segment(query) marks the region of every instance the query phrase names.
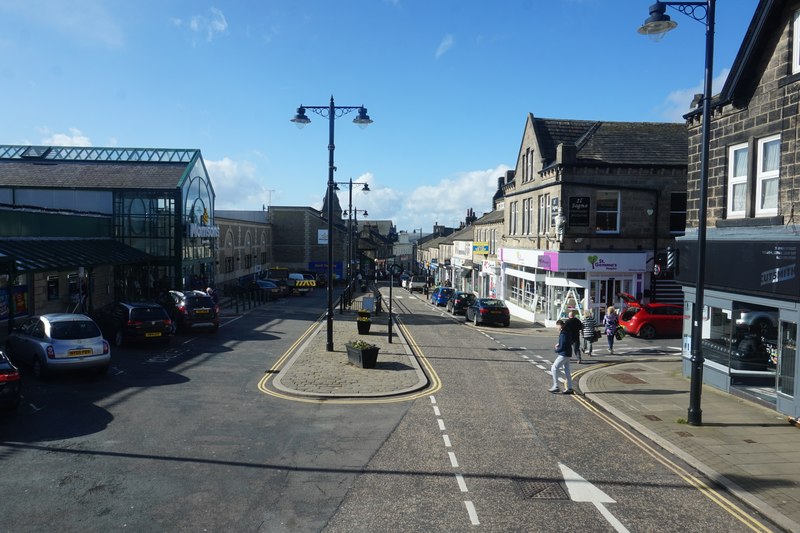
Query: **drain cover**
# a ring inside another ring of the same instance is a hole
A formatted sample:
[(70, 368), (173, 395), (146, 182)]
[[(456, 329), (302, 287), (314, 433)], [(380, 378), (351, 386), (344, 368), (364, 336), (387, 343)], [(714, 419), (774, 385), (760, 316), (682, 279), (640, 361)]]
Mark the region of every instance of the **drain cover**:
[(525, 498), (532, 499), (565, 500), (569, 498), (563, 486), (558, 482), (537, 480), (525, 479), (515, 479), (514, 482), (518, 490)]

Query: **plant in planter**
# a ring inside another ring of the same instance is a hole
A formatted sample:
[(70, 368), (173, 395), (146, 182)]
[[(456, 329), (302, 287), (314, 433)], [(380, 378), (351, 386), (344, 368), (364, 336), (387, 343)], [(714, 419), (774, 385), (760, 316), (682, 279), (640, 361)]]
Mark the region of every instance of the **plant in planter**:
[(371, 326), (370, 312), (361, 310), (363, 311), (358, 311), (357, 325), (358, 333), (361, 334), (368, 334)]
[(379, 351), (379, 347), (361, 340), (356, 340), (345, 344), (348, 355), (349, 362), (362, 368), (375, 368), (377, 357)]

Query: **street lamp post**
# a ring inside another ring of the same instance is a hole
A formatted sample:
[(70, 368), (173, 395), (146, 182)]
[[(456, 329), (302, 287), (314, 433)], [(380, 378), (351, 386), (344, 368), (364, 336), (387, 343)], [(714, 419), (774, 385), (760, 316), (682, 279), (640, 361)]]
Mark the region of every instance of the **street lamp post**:
[(368, 216), (368, 210), (360, 210), (356, 207), (351, 207), (348, 213), (348, 226), (352, 225), (353, 226), (350, 230), (349, 239), (349, 252), (348, 261), (351, 266), (355, 261), (355, 255), (359, 244), (353, 245), (354, 236), (354, 231), (352, 230), (358, 231), (358, 225), (357, 216), (361, 213), (364, 217)]
[(707, 221), (707, 194), (709, 163), (713, 57), (715, 22), (715, 0), (709, 0), (701, 2), (657, 2), (649, 7), (650, 15), (638, 31), (642, 34), (658, 38), (678, 25), (665, 14), (668, 5), (699, 22), (704, 23), (706, 28), (705, 49), (705, 64), (702, 113), (701, 163), (699, 185), (699, 200), (695, 302), (692, 317), (690, 401), (688, 411), (688, 424), (696, 426), (702, 425), (701, 397), (702, 390), (704, 359), (701, 347), (702, 323), (704, 310), (705, 268)]
[(329, 142), (328, 147), (329, 155), (327, 191), (328, 242), (327, 289), (327, 330), (326, 351), (334, 351), (333, 342), (333, 197), (335, 184), (334, 175), (336, 168), (334, 164), (334, 120), (357, 109), (359, 115), (352, 121), (359, 126), (364, 128), (373, 122), (367, 114), (367, 109), (363, 106), (336, 106), (332, 95), (328, 106), (301, 106), (297, 109), (297, 113), (291, 121), (301, 128), (310, 123), (310, 119), (305, 115), (306, 110), (310, 110), (329, 120)]
[[(352, 282), (352, 275), (351, 273), (353, 252), (352, 241), (352, 216), (353, 210), (352, 201), (353, 185), (362, 185), (362, 192), (369, 192), (370, 190), (367, 182), (354, 182), (351, 177), (347, 182), (334, 182), (334, 189), (338, 191), (338, 185), (348, 185), (349, 189), (348, 211), (344, 214), (348, 215), (348, 250), (347, 279), (348, 288)], [(364, 216), (367, 216), (367, 212), (364, 210)]]

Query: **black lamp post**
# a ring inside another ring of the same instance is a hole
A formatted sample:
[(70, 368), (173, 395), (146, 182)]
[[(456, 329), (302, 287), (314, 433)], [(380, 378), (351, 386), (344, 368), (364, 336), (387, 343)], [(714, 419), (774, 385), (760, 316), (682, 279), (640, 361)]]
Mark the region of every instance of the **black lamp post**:
[[(334, 189), (338, 191), (338, 185), (348, 185), (349, 191), (348, 211), (343, 214), (348, 215), (348, 250), (347, 279), (348, 288), (351, 285), (352, 279), (351, 269), (353, 253), (352, 238), (352, 215), (353, 211), (352, 200), (353, 185), (362, 185), (362, 192), (369, 192), (370, 190), (367, 182), (353, 182), (352, 177), (346, 182), (334, 182)], [(367, 216), (367, 212), (364, 210), (364, 216)]]
[(357, 109), (358, 115), (352, 122), (363, 128), (374, 122), (368, 116), (366, 107), (360, 106), (336, 106), (332, 95), (328, 106), (301, 106), (297, 109), (297, 113), (292, 120), (300, 129), (311, 121), (304, 112), (308, 109), (329, 120), (329, 142), (328, 146), (329, 154), (328, 177), (327, 189), (328, 219), (328, 264), (327, 273), (328, 277), (327, 292), (327, 332), (326, 351), (334, 351), (333, 342), (333, 197), (335, 184), (334, 175), (336, 168), (334, 164), (334, 120)]
[[(349, 242), (349, 252), (348, 261), (351, 265), (355, 262), (354, 260), (356, 255), (358, 244), (354, 247), (353, 243), (354, 238), (353, 236), (355, 232), (358, 232), (358, 227), (357, 216), (360, 214), (365, 217), (369, 216), (367, 210), (360, 210), (356, 207), (352, 208), (345, 214), (348, 214), (348, 227), (350, 227)], [(364, 190), (369, 190), (368, 188)]]
[(651, 36), (657, 39), (678, 25), (665, 14), (667, 5), (706, 25), (705, 54), (705, 65), (702, 113), (701, 165), (699, 184), (699, 199), (695, 304), (692, 315), (691, 362), (690, 402), (688, 410), (688, 424), (696, 426), (702, 425), (701, 395), (702, 391), (704, 360), (701, 347), (702, 327), (704, 308), (705, 263), (707, 223), (707, 192), (709, 165), (710, 127), (711, 114), (713, 57), (715, 22), (715, 0), (699, 2), (657, 2), (649, 7), (650, 15), (638, 31), (641, 34)]

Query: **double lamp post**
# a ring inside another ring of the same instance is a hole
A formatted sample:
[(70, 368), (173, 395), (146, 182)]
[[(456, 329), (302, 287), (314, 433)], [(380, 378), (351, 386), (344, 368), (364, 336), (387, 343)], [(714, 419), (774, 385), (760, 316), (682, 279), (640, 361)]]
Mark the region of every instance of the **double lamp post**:
[(701, 395), (702, 390), (704, 359), (701, 346), (704, 305), (707, 216), (707, 193), (709, 166), (710, 131), (715, 21), (715, 0), (709, 0), (701, 2), (657, 2), (649, 7), (650, 15), (637, 32), (650, 36), (658, 40), (667, 32), (675, 28), (678, 24), (665, 14), (667, 5), (705, 25), (705, 68), (702, 100), (701, 161), (699, 184), (699, 196), (695, 301), (692, 316), (690, 399), (687, 422), (691, 425), (698, 426), (702, 425)]
[(327, 330), (326, 351), (334, 351), (333, 340), (333, 236), (334, 231), (333, 218), (333, 197), (336, 184), (334, 180), (334, 173), (336, 169), (334, 162), (334, 120), (353, 111), (358, 111), (358, 115), (352, 122), (364, 128), (373, 122), (367, 114), (367, 109), (363, 106), (336, 106), (332, 95), (328, 106), (301, 106), (297, 109), (297, 113), (291, 121), (301, 128), (310, 123), (310, 119), (305, 115), (307, 109), (329, 120), (329, 141), (328, 145), (329, 155), (327, 190), (326, 195), (327, 201), (328, 235), (327, 243), (328, 247), (327, 275), (328, 279), (327, 288)]

